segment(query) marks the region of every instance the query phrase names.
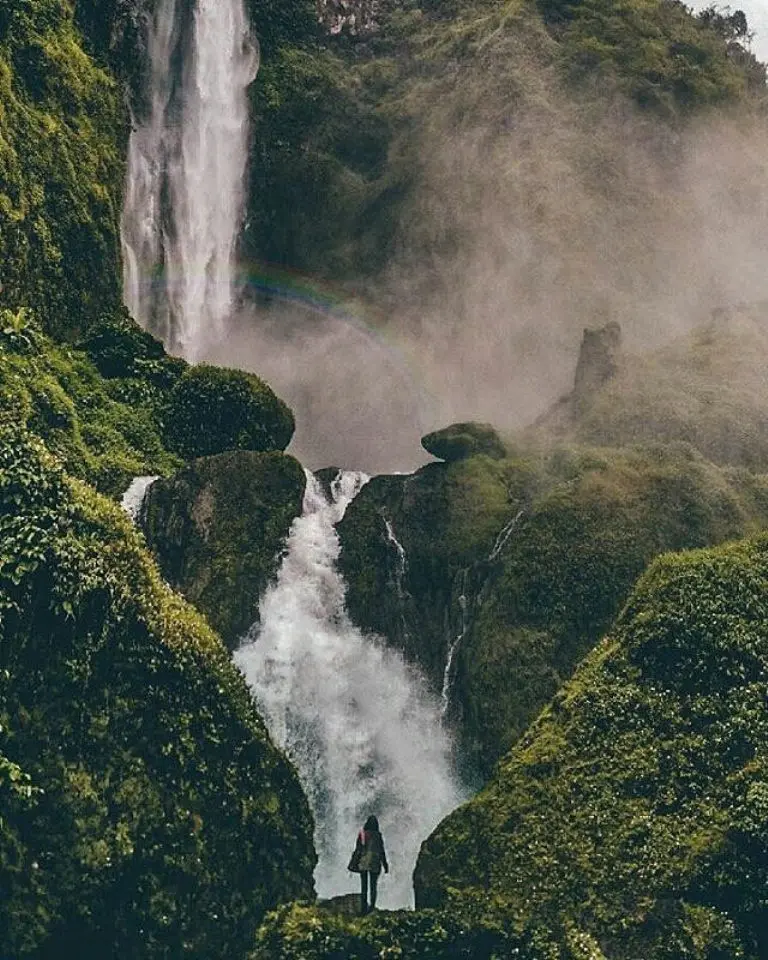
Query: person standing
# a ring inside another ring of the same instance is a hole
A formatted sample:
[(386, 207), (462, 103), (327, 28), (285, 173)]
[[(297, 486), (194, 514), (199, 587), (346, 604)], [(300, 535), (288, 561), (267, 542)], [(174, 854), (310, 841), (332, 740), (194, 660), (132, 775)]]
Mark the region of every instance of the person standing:
[[(361, 899), (360, 912), (363, 916), (376, 907), (378, 877), (382, 868), (388, 874), (389, 868), (383, 838), (381, 834), (377, 817), (372, 815), (367, 818), (362, 829), (358, 835), (354, 852), (350, 861), (349, 869), (360, 873), (361, 881)], [(370, 887), (370, 905), (368, 901), (368, 891)]]

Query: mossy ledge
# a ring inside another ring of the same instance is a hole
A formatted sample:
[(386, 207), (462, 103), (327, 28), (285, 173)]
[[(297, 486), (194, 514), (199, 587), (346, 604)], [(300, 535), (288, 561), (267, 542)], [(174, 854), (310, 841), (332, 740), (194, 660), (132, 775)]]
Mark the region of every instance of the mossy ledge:
[(293, 769), (271, 741), (224, 646), (197, 613), (163, 583), (140, 538), (119, 508), (61, 470), (39, 441), (17, 426), (0, 426), (0, 924), (3, 955), (16, 958), (58, 956), (101, 957), (243, 956), (265, 911), (286, 900), (312, 896), (314, 855), (310, 812)]

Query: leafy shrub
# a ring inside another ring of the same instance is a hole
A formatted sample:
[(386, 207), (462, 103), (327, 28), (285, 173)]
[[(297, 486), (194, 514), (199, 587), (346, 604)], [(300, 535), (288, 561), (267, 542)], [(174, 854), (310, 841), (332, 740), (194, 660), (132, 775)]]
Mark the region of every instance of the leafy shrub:
[(230, 370), (202, 364), (187, 370), (178, 381), (169, 398), (166, 435), (169, 445), (187, 459), (217, 454), (232, 449), (254, 450), (258, 452), (285, 449), (292, 437), (295, 427), (292, 412), (259, 377), (237, 370)]
[(124, 310), (113, 316), (101, 318), (90, 332), (77, 346), (85, 351), (104, 378), (138, 378), (163, 388), (170, 388), (186, 368), (186, 364), (182, 359), (169, 357), (161, 343), (140, 327)]

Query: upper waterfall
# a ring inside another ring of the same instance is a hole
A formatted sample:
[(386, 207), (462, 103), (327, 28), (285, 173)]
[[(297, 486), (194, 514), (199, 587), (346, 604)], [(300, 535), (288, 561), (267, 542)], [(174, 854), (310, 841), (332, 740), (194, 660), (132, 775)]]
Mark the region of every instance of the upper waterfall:
[(345, 869), (359, 829), (369, 813), (379, 816), (392, 870), (381, 882), (379, 903), (392, 908), (412, 905), (412, 874), (421, 842), (465, 796), (454, 776), (451, 739), (441, 722), (439, 705), (417, 673), (406, 664), (400, 653), (361, 633), (348, 619), (344, 606), (345, 586), (336, 566), (340, 544), (334, 527), (366, 478), (359, 474), (342, 472), (334, 482), (328, 499), (316, 478), (308, 473), (303, 515), (294, 521), (277, 582), (268, 589), (261, 604), (261, 620), (235, 656), (254, 692), (260, 710), (272, 734), (297, 767), (315, 816), (318, 862), (316, 881), (320, 897), (354, 891), (358, 881)]
[(258, 44), (252, 36), (242, 0), (194, 0), (192, 7), (181, 0), (159, 0), (148, 40), (150, 71), (147, 114), (131, 133), (121, 230), (124, 267), (124, 300), (134, 317), (163, 340), (168, 350), (194, 361), (222, 336), (234, 300), (236, 251), (243, 215), (249, 132), (248, 89), (258, 70)]

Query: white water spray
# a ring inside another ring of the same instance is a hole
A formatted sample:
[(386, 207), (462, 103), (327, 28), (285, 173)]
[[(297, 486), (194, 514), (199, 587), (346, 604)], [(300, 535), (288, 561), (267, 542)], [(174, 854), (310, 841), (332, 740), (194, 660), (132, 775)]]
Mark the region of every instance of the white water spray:
[(316, 880), (319, 896), (328, 897), (356, 889), (356, 878), (345, 869), (358, 831), (368, 814), (379, 816), (392, 870), (380, 883), (379, 904), (392, 908), (412, 905), (411, 876), (421, 842), (450, 810), (466, 797), (452, 773), (452, 743), (440, 720), (440, 706), (398, 653), (362, 633), (348, 620), (344, 605), (345, 586), (336, 566), (340, 546), (334, 526), (367, 478), (360, 474), (343, 473), (334, 481), (329, 501), (315, 477), (308, 473), (303, 513), (292, 526), (286, 555), (275, 585), (267, 590), (260, 608), (261, 622), (235, 654), (272, 734), (297, 766), (316, 819), (316, 845), (319, 857)]
[(139, 476), (134, 478), (129, 486), (124, 493), (121, 499), (121, 505), (131, 518), (134, 523), (138, 524), (141, 518), (142, 510), (149, 489), (152, 485), (160, 477), (156, 476)]
[(194, 361), (223, 336), (235, 295), (235, 259), (244, 206), (244, 183), (248, 146), (248, 88), (258, 70), (258, 46), (250, 31), (242, 0), (194, 0), (190, 19), (190, 5), (179, 0), (159, 0), (147, 45), (151, 69), (147, 120), (137, 125), (131, 134), (121, 231), (124, 263), (124, 300), (135, 319), (162, 339), (169, 350)]

